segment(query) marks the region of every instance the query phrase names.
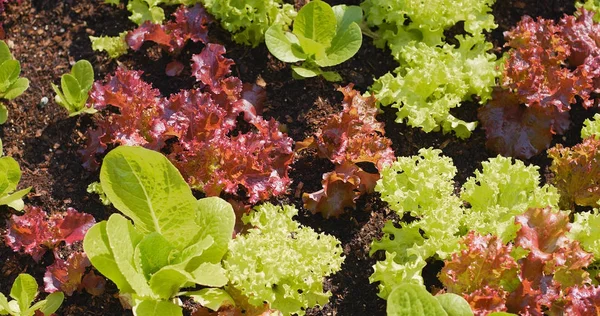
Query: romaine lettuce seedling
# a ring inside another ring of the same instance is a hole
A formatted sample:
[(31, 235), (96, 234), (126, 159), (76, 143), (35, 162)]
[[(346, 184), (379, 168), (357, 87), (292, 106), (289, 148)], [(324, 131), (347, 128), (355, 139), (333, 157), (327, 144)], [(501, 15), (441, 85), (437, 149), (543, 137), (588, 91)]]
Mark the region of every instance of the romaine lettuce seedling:
[(292, 63), (303, 61), (302, 66), (292, 66), (293, 75), (298, 78), (307, 78), (321, 75), (328, 81), (340, 81), (341, 77), (338, 73), (330, 71), (322, 71), (320, 67), (334, 66), (347, 60), (357, 53), (362, 43), (362, 35), (359, 23), (362, 19), (362, 9), (357, 6), (338, 5), (333, 7), (322, 1), (317, 0), (307, 4), (299, 11), (294, 23), (292, 32), (286, 32), (282, 30), (280, 25), (272, 25), (265, 34), (265, 39), (267, 47), (272, 54), (281, 61)]
[(92, 114), (98, 111), (92, 107), (87, 107), (86, 104), (89, 94), (89, 92), (94, 82), (94, 73), (92, 65), (86, 60), (79, 60), (72, 68), (70, 73), (61, 76), (61, 88), (54, 84), (51, 85), (56, 94), (55, 98), (55, 102), (68, 110), (70, 116), (74, 116), (83, 113), (88, 113)]
[(38, 285), (35, 279), (30, 274), (21, 274), (15, 279), (10, 292), (10, 296), (14, 299), (9, 302), (4, 294), (0, 293), (0, 315), (27, 316), (39, 315), (36, 311), (40, 312), (45, 316), (53, 314), (58, 309), (62, 303), (65, 295), (61, 292), (56, 292), (49, 295), (43, 300), (39, 301), (33, 305), (31, 305), (38, 293)]
[(106, 195), (116, 208), (134, 222), (119, 214), (112, 214), (110, 218), (95, 225), (87, 232), (83, 244), (84, 249), (95, 268), (117, 285), (123, 298), (133, 307), (134, 315), (182, 315), (182, 308), (173, 302), (180, 293), (180, 289), (198, 284), (210, 287), (222, 287), (229, 281), (221, 264), (232, 236), (235, 218), (231, 205), (217, 197), (196, 200), (190, 189), (177, 169), (160, 153), (139, 147), (122, 146), (113, 150), (105, 157), (100, 174), (100, 182)]
[[(22, 94), (29, 86), (29, 79), (20, 77), (21, 69), (19, 61), (13, 58), (7, 45), (5, 42), (0, 40), (0, 99), (12, 100)], [(0, 101), (0, 124), (6, 123), (8, 111), (4, 103)]]

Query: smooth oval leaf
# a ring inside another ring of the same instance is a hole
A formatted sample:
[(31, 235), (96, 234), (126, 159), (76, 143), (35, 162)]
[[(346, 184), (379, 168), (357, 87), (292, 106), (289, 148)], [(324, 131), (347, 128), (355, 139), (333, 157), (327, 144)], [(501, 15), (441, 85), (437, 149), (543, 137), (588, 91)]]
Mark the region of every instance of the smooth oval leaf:
[(100, 173), (100, 180), (103, 191), (116, 208), (132, 219), (137, 229), (144, 233), (157, 232), (161, 234), (175, 247), (181, 250), (190, 243), (200, 229), (192, 219), (196, 217), (196, 201), (189, 187), (177, 169), (160, 153), (140, 147), (121, 146), (111, 151), (105, 158)]
[(26, 78), (19, 78), (11, 84), (4, 94), (4, 98), (8, 100), (11, 100), (19, 96), (25, 91), (29, 88), (29, 80)]
[(82, 92), (86, 92), (90, 90), (93, 84), (94, 80), (94, 73), (93, 68), (90, 62), (84, 59), (83, 59), (76, 62), (72, 68), (71, 71), (72, 76), (77, 80), (82, 90)]
[(202, 240), (209, 236), (213, 239), (214, 243), (207, 249), (203, 253), (201, 257), (203, 261), (215, 263), (220, 262), (227, 251), (229, 242), (232, 238), (233, 231), (235, 223), (235, 214), (231, 205), (224, 200), (218, 197), (210, 197), (197, 200), (196, 222), (199, 227), (199, 233), (194, 240)]
[(325, 2), (318, 0), (316, 1), (312, 1), (302, 7), (298, 13), (293, 26), (293, 33), (311, 39), (328, 47), (335, 34), (337, 21), (333, 9)]
[(472, 316), (473, 313), (469, 304), (464, 298), (456, 294), (452, 293), (447, 293), (443, 294), (434, 296), (438, 301), (449, 316)]
[(15, 82), (19, 75), (21, 70), (19, 61), (10, 59), (12, 60), (7, 60), (0, 64), (0, 91), (4, 95), (14, 81)]
[(6, 103), (0, 102), (0, 124), (4, 124), (7, 120), (8, 116), (8, 110), (5, 104)]
[(362, 33), (360, 27), (355, 23), (348, 25), (348, 28), (337, 34), (333, 40), (330, 47), (325, 52), (326, 58), (314, 60), (319, 65), (325, 67), (339, 64), (349, 59), (357, 53), (362, 44)]
[(75, 105), (80, 103), (82, 95), (82, 89), (77, 79), (73, 75), (69, 74), (65, 74), (61, 76), (61, 86), (63, 93), (67, 100), (71, 105)]
[(176, 267), (172, 266), (168, 266), (161, 269), (151, 276), (149, 283), (152, 290), (158, 296), (163, 299), (169, 299), (177, 294), (181, 287), (188, 282), (194, 281), (191, 275), (185, 271)]
[(189, 296), (196, 302), (203, 306), (215, 311), (219, 310), (220, 307), (225, 306), (235, 306), (235, 302), (231, 296), (223, 289), (211, 288), (207, 288), (196, 291), (185, 293)]
[(64, 300), (64, 296), (63, 292), (55, 292), (50, 294), (44, 299), (45, 303), (39, 310), (45, 315), (50, 315), (57, 311)]
[(342, 81), (342, 77), (336, 72), (330, 71), (325, 71), (320, 74), (328, 81), (333, 82), (337, 82)]
[(202, 264), (195, 270), (190, 272), (193, 277), (193, 282), (201, 285), (213, 287), (223, 287), (228, 283), (229, 279), (227, 278), (225, 269), (221, 265), (221, 263), (209, 263), (207, 262)]
[(163, 236), (156, 232), (154, 232), (145, 236), (136, 246), (134, 255), (136, 259), (135, 261), (141, 263), (141, 269), (148, 280), (152, 274), (153, 274), (165, 266), (169, 265), (169, 258), (171, 253), (175, 250), (172, 246)]
[(268, 49), (271, 54), (278, 59), (285, 62), (292, 63), (306, 59), (306, 56), (302, 54), (298, 49), (294, 49), (292, 45), (299, 45), (298, 39), (291, 33), (283, 31), (280, 25), (274, 24), (265, 32), (265, 42)]
[(23, 312), (28, 309), (35, 298), (38, 292), (38, 285), (36, 281), (32, 276), (28, 274), (22, 273), (16, 278), (13, 284), (10, 292), (10, 296), (17, 301), (20, 311)]
[(88, 230), (84, 238), (83, 244), (84, 250), (90, 261), (95, 268), (106, 277), (115, 283), (121, 292), (126, 293), (130, 293), (134, 291), (121, 272), (119, 268), (110, 246), (106, 229), (107, 221), (103, 221), (96, 224)]
[(441, 305), (422, 285), (407, 283), (402, 283), (393, 290), (388, 297), (386, 310), (388, 316), (420, 315), (421, 316), (444, 316), (448, 315), (444, 310)]
[(21, 177), (21, 171), (18, 162), (14, 158), (7, 156), (0, 158), (0, 197), (7, 195), (16, 189)]
[(336, 34), (347, 29), (352, 23), (360, 24), (363, 18), (363, 12), (360, 6), (335, 5), (337, 6), (332, 7), (336, 18), (337, 23)]
[(320, 71), (299, 66), (291, 66), (293, 73), (301, 78), (308, 78), (317, 76), (321, 73)]
[(142, 240), (143, 235), (137, 232), (129, 220), (119, 214), (112, 214), (109, 218), (106, 225), (106, 232), (108, 237), (109, 245), (119, 270), (122, 274), (127, 282), (131, 287), (133, 292), (142, 297), (152, 297), (152, 292), (142, 271), (138, 270), (134, 262), (134, 253), (136, 245)]
[(133, 307), (134, 315), (139, 316), (183, 316), (182, 308), (170, 302), (166, 301), (145, 300)]
[(8, 46), (4, 41), (0, 40), (0, 64), (1, 64), (5, 61), (10, 60), (14, 59), (13, 58), (12, 54), (11, 54)]

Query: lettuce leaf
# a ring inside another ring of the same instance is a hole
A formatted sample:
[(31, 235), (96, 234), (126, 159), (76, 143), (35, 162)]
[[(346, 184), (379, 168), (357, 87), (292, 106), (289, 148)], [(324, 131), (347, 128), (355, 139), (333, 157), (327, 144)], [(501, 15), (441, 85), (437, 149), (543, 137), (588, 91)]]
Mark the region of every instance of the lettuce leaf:
[(238, 235), (229, 245), (229, 252), (223, 262), (232, 286), (247, 297), (250, 304), (259, 307), (266, 301), (271, 308), (279, 310), (284, 314), (292, 314), (305, 315), (305, 309), (317, 305), (324, 305), (328, 300), (331, 292), (323, 292), (323, 278), (339, 270), (344, 259), (340, 243), (335, 237), (317, 233), (310, 228), (302, 226), (291, 218), (297, 214), (295, 207), (286, 205), (279, 207), (268, 203), (259, 206), (243, 217), (243, 222), (252, 226), (246, 234)]

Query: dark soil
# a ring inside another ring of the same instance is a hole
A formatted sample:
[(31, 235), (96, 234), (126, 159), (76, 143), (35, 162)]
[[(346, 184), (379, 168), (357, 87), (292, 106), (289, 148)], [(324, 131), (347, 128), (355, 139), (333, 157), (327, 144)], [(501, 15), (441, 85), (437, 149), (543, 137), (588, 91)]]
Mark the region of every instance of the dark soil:
[[(122, 5), (118, 8), (105, 5), (102, 0), (22, 0), (21, 4), (10, 4), (0, 18), (5, 27), (6, 39), (14, 56), (21, 62), (23, 76), (29, 78), (31, 85), (24, 95), (9, 103), (9, 121), (0, 127), (5, 154), (14, 157), (24, 172), (20, 187), (33, 187), (25, 204), (39, 206), (48, 212), (64, 211), (68, 206), (91, 214), (99, 221), (106, 219), (113, 210), (102, 205), (95, 196), (86, 192), (88, 184), (98, 179), (98, 174), (83, 170), (77, 150), (83, 147), (85, 131), (94, 123), (87, 116), (69, 118), (65, 110), (54, 103), (50, 83), (57, 83), (74, 61), (84, 58), (93, 63), (97, 80), (116, 69), (118, 63), (104, 54), (92, 51), (88, 35), (115, 35), (134, 26), (127, 18), (128, 14)], [(310, 310), (307, 315), (385, 315), (385, 301), (377, 297), (377, 286), (368, 282), (375, 260), (384, 258), (379, 254), (372, 258), (368, 254), (372, 240), (381, 236), (381, 229), (387, 219), (397, 219), (375, 193), (360, 198), (356, 210), (348, 212), (337, 219), (324, 220), (320, 215), (313, 215), (302, 208), (301, 193), (319, 190), (322, 173), (333, 170), (332, 165), (308, 151), (298, 157), (291, 170), (292, 186), (280, 202), (292, 203), (301, 210), (299, 220), (319, 231), (334, 235), (342, 242), (346, 259), (341, 271), (326, 281), (326, 288), (333, 293), (330, 302), (321, 309)], [(226, 32), (214, 25), (209, 34), (212, 42), (221, 43), (227, 48), (227, 56), (235, 61), (234, 74), (246, 82), (254, 82), (260, 77), (266, 84), (268, 102), (263, 114), (287, 125), (289, 136), (299, 141), (319, 130), (328, 115), (340, 111), (342, 94), (336, 91), (337, 86), (320, 78), (293, 81), (289, 66), (273, 58), (263, 44), (253, 49), (233, 43)], [(427, 133), (394, 122), (396, 112), (387, 110), (378, 118), (386, 124), (386, 136), (392, 139), (396, 156), (414, 155), (422, 147), (439, 148), (453, 160), (458, 169), (457, 183), (462, 184), (488, 157), (496, 156), (485, 150), (485, 134), (479, 127), (467, 142), (439, 133)], [(504, 44), (502, 33), (515, 25), (523, 15), (540, 16), (554, 20), (574, 12), (573, 0), (498, 0), (493, 12), (499, 27), (489, 35), (497, 48)], [(366, 36), (362, 48), (353, 59), (335, 68), (346, 81), (340, 84), (355, 83), (355, 89), (365, 92), (375, 79), (397, 67), (388, 51), (376, 48)], [(149, 44), (139, 52), (131, 52), (118, 60), (126, 67), (145, 71), (144, 79), (152, 83), (166, 95), (191, 86), (189, 65), (180, 78), (165, 77), (164, 70), (171, 57)], [(115, 286), (109, 282), (105, 294), (95, 297), (84, 292), (68, 297), (59, 310), (58, 315), (123, 315), (132, 313), (122, 309)], [(15, 253), (0, 242), (0, 292), (8, 294), (13, 281), (18, 274), (24, 272), (32, 274), (41, 285), (46, 266), (52, 263), (52, 255), (46, 255), (39, 264), (28, 256)], [(564, 136), (555, 136), (555, 141), (571, 146), (579, 141), (578, 134), (584, 119), (594, 114), (574, 105), (571, 130)], [(461, 118), (475, 121), (477, 104), (468, 102), (453, 113)], [(441, 263), (432, 262), (424, 272), (429, 286), (441, 267)], [(185, 61), (201, 50), (202, 44), (189, 44), (179, 59)], [(543, 153), (529, 160), (547, 174), (549, 161)], [(8, 208), (0, 210), (1, 219), (7, 219), (12, 212)], [(327, 1), (333, 3), (359, 4), (355, 1)]]

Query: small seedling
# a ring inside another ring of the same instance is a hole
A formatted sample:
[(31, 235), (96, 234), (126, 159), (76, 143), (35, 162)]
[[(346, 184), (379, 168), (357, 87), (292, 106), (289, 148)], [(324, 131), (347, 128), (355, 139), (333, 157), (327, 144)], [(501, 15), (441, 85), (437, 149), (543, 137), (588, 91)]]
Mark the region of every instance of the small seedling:
[(307, 78), (322, 75), (327, 81), (342, 81), (340, 75), (332, 71), (322, 71), (320, 67), (334, 66), (347, 60), (357, 53), (362, 43), (362, 34), (359, 24), (362, 19), (362, 9), (357, 6), (338, 5), (333, 7), (322, 1), (312, 1), (304, 6), (299, 12), (294, 24), (292, 32), (286, 32), (282, 30), (280, 25), (272, 25), (265, 34), (265, 39), (267, 47), (272, 54), (281, 61), (292, 63), (303, 61), (302, 66), (292, 66), (294, 78)]
[[(18, 60), (14, 59), (6, 43), (0, 40), (0, 99), (12, 100), (22, 94), (29, 86), (29, 80), (26, 78), (20, 78), (21, 68)], [(6, 105), (2, 102), (0, 102), (0, 124), (4, 124), (7, 120), (8, 112)]]
[(39, 301), (33, 305), (31, 305), (38, 293), (38, 285), (35, 279), (30, 274), (20, 274), (15, 280), (11, 288), (10, 297), (14, 298), (9, 302), (4, 294), (0, 293), (0, 314), (3, 315), (9, 314), (15, 316), (30, 316), (37, 315), (36, 311), (40, 311), (45, 316), (53, 314), (60, 306), (64, 299), (64, 294), (61, 292), (57, 292), (50, 294), (43, 300)]
[(98, 111), (92, 107), (87, 107), (86, 104), (90, 91), (94, 81), (94, 73), (92, 65), (86, 60), (79, 60), (72, 68), (70, 73), (61, 76), (61, 88), (54, 84), (51, 85), (56, 94), (55, 98), (55, 102), (68, 110), (70, 116), (74, 116), (83, 113), (88, 113), (92, 114)]

